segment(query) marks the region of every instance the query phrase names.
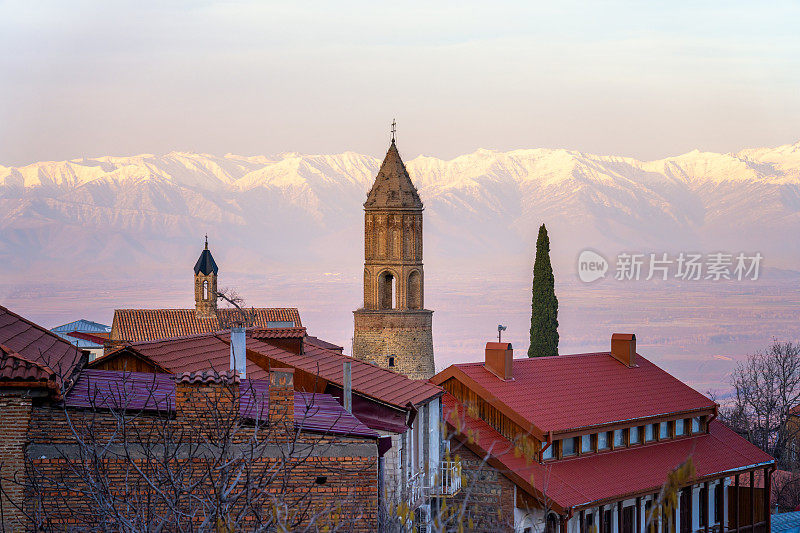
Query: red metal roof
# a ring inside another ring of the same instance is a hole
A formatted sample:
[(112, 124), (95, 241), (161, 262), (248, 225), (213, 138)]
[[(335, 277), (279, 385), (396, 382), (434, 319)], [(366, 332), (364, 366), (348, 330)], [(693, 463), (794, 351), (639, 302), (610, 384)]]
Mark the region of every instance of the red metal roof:
[[(196, 334), (217, 332), (224, 328), (219, 324), (225, 321), (237, 311), (233, 309), (221, 308), (215, 317), (199, 317), (194, 309), (121, 309), (115, 310), (112, 329), (112, 339), (136, 342), (179, 337)], [(294, 327), (302, 327), (298, 310), (294, 308), (256, 308), (247, 310), (252, 313), (254, 326), (266, 329), (270, 322), (293, 322)]]
[(692, 456), (699, 480), (720, 477), (738, 470), (773, 463), (774, 459), (717, 421), (710, 422), (710, 433), (695, 436), (589, 455), (543, 464), (528, 461), (515, 452), (513, 444), (482, 420), (470, 417), (452, 395), (446, 394), (442, 399), (445, 416), (449, 426), (460, 434), (473, 436), (472, 443), (464, 438), (465, 445), (482, 455), (491, 450), (491, 463), (519, 486), (539, 497), (544, 494), (562, 509), (616, 500), (626, 496), (656, 492), (666, 480), (668, 473)]
[(59, 395), (59, 388), (56, 381), (56, 375), (52, 370), (41, 364), (29, 360), (4, 345), (0, 344), (0, 387), (7, 386), (16, 386), (23, 385), (30, 388), (43, 388), (53, 390), (57, 398)]
[(482, 362), (453, 365), (432, 379), (436, 384), (452, 377), (464, 382), (480, 395), (495, 399), (544, 432), (563, 432), (573, 429), (703, 409), (713, 409), (715, 403), (646, 359), (637, 355), (637, 367), (626, 367), (606, 352), (599, 353), (513, 359), (513, 380), (504, 381), (485, 369)]
[(0, 343), (29, 361), (46, 366), (56, 374), (56, 379), (59, 386), (72, 377), (73, 373), (81, 362), (83, 356), (81, 351), (73, 345), (44, 328), (0, 305)]

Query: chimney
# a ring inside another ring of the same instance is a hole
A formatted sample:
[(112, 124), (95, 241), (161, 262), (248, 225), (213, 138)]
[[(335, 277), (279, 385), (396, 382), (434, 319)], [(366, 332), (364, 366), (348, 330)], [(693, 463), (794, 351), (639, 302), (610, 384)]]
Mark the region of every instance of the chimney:
[(628, 334), (614, 333), (612, 334), (611, 347), (611, 355), (620, 362), (629, 367), (633, 367), (637, 366), (636, 361), (636, 339), (635, 334)]
[(244, 379), (246, 376), (246, 335), (244, 327), (232, 327), (230, 337), (230, 370), (237, 373), (240, 378)]
[(291, 435), (294, 429), (294, 368), (271, 368), (269, 372), (269, 399), (268, 410), (269, 421), (270, 425), (281, 424), (285, 426), (287, 434)]
[(513, 380), (513, 349), (511, 343), (499, 342), (487, 342), (485, 350), (485, 362), (484, 367), (501, 379), (506, 380)]

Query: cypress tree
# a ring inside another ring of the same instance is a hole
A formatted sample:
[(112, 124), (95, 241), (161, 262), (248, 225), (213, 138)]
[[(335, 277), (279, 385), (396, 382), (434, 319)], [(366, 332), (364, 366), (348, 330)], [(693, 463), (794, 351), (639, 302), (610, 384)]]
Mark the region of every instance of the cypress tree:
[(543, 223), (539, 229), (533, 273), (532, 296), (532, 310), (531, 319), (529, 357), (540, 356), (553, 356), (558, 355), (558, 344), (559, 340), (557, 315), (558, 311), (558, 302), (554, 289), (554, 277), (549, 253), (550, 249), (549, 239), (545, 225)]

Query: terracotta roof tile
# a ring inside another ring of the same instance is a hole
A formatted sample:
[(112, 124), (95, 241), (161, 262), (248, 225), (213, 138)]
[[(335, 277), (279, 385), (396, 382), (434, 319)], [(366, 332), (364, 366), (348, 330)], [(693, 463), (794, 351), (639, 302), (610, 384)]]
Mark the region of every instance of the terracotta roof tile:
[(0, 344), (0, 387), (7, 386), (16, 386), (23, 385), (30, 388), (43, 388), (53, 390), (55, 396), (59, 398), (59, 388), (56, 374), (46, 366), (30, 360), (22, 356), (5, 345)]
[(513, 360), (513, 380), (503, 381), (484, 368), (483, 363), (469, 363), (453, 365), (433, 378), (433, 382), (440, 383), (450, 375), (462, 380), (466, 376), (494, 398), (543, 431), (561, 432), (573, 429), (658, 416), (668, 414), (715, 408), (712, 401), (641, 356), (637, 355), (638, 366), (630, 368), (622, 364), (607, 353), (595, 353), (518, 359)]
[(302, 327), (295, 327), (293, 328), (255, 328), (251, 331), (251, 335), (255, 338), (261, 339), (280, 338), (304, 338), (306, 335), (306, 328)]
[(709, 433), (696, 436), (578, 457), (544, 464), (528, 461), (515, 452), (512, 443), (483, 421), (469, 416), (453, 396), (445, 394), (442, 400), (444, 413), (449, 426), (463, 435), (471, 435), (474, 441), (465, 444), (479, 453), (484, 454), (491, 450), (491, 463), (520, 486), (530, 488), (539, 495), (544, 494), (563, 509), (608, 500), (616, 500), (623, 496), (655, 492), (666, 481), (668, 473), (691, 456), (699, 479), (715, 477), (738, 470), (773, 463), (774, 459), (717, 421), (710, 422)]
[(177, 383), (188, 384), (230, 384), (239, 383), (240, 379), (237, 373), (230, 370), (219, 372), (212, 370), (204, 370), (202, 371), (184, 372), (176, 375), (175, 379)]
[(17, 314), (0, 305), (0, 343), (29, 361), (43, 365), (55, 372), (57, 381), (59, 385), (70, 379), (83, 360), (82, 352), (70, 343), (62, 339), (52, 332)]
[[(112, 339), (137, 342), (178, 337), (195, 334), (216, 332), (222, 329), (221, 323), (234, 313), (235, 309), (221, 308), (215, 317), (202, 317), (197, 315), (194, 309), (121, 309), (115, 310), (112, 329)], [(298, 310), (293, 308), (255, 308), (250, 310), (254, 317), (254, 327), (268, 328), (271, 323), (293, 322), (294, 327), (302, 327)]]

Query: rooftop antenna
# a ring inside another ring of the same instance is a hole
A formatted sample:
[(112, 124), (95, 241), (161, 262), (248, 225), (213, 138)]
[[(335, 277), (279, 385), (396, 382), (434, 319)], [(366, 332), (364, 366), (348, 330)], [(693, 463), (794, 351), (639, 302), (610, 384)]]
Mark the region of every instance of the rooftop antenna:
[(497, 327), (498, 331), (498, 342), (502, 342), (501, 339), (502, 331), (505, 331), (507, 328), (507, 326), (501, 325), (499, 323)]
[(391, 127), (391, 142), (395, 144), (396, 138), (396, 121), (394, 118)]

